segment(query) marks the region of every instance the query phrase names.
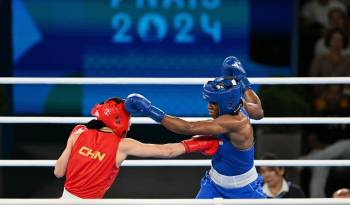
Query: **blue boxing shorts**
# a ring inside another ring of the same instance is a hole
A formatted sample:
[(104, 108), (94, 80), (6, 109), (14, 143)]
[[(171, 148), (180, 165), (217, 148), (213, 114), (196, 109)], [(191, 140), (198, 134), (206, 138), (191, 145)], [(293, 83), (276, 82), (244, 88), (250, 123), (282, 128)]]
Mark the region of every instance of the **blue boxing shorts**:
[(216, 184), (215, 183), (210, 177), (208, 172), (206, 172), (205, 176), (202, 178), (201, 183), (201, 187), (198, 194), (197, 193), (196, 199), (211, 199), (215, 198), (234, 199), (261, 199), (266, 198), (266, 196), (262, 191), (262, 186), (263, 180), (261, 176), (259, 175), (256, 180), (252, 182), (245, 186), (237, 188), (224, 188)]

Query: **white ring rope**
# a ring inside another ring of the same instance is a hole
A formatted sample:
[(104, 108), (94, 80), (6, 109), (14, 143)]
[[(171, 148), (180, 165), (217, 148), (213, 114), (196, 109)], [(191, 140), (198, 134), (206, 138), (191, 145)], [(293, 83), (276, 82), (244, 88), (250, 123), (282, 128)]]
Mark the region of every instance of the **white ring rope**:
[[(256, 166), (270, 166), (293, 167), (350, 167), (350, 160), (255, 160), (254, 162)], [(172, 159), (170, 160), (125, 160), (122, 165), (124, 167), (180, 167), (178, 166), (187, 167), (206, 167), (211, 166), (211, 160), (184, 160)], [(0, 160), (0, 167), (54, 167), (56, 160)]]
[[(323, 199), (266, 199), (262, 200), (256, 199), (251, 199), (247, 200), (241, 199), (231, 199), (227, 200), (221, 199), (208, 199), (204, 200), (186, 199), (114, 199), (92, 200), (72, 200), (50, 199), (0, 199), (0, 205), (41, 205), (48, 204), (52, 205), (71, 204), (91, 204), (138, 205), (200, 205), (234, 205), (238, 204), (243, 205), (257, 205), (261, 204), (268, 205), (293, 205), (297, 204), (302, 205), (326, 205), (350, 204), (350, 199)], [(69, 84), (73, 85), (90, 84), (107, 84), (164, 85), (202, 85), (212, 78), (82, 78), (51, 78), (7, 77), (0, 77), (0, 84)], [(285, 84), (289, 85), (296, 84), (350, 84), (350, 77), (282, 77), (278, 78), (249, 78), (252, 84)], [(319, 118), (313, 117), (306, 118), (302, 117), (282, 117), (278, 118), (268, 117), (258, 121), (252, 120), (252, 124), (350, 124), (350, 117)], [(350, 166), (350, 160), (255, 160), (255, 166), (311, 167), (330, 166)], [(176, 160), (125, 160), (122, 166), (131, 167), (147, 167), (192, 166), (211, 166), (211, 160)], [(0, 117), (0, 123), (85, 123), (92, 119), (91, 117), (38, 117)], [(55, 165), (56, 160), (0, 160), (0, 167), (51, 167)], [(132, 123), (139, 124), (155, 124), (154, 121), (148, 118), (137, 117), (132, 119)], [(192, 117), (193, 118), (183, 118), (190, 121), (209, 119)]]
[[(251, 120), (251, 124), (350, 124), (350, 117), (266, 117), (261, 120)], [(29, 116), (23, 117), (25, 116), (18, 116), (16, 117), (4, 116), (0, 118), (0, 123), (40, 123), (57, 124), (61, 124), (65, 123), (67, 124), (82, 123), (86, 123), (90, 120), (95, 119), (92, 117), (49, 117)], [(131, 120), (133, 124), (159, 124), (148, 117), (133, 117)], [(211, 119), (204, 117), (179, 117), (188, 121), (193, 121), (206, 120)]]
[[(106, 78), (102, 77), (98, 78), (80, 77), (65, 78), (45, 77), (0, 77), (0, 84), (70, 84), (74, 85), (89, 84), (127, 84), (158, 85), (202, 85), (213, 78), (122, 78), (118, 77), (112, 78)], [(296, 84), (350, 84), (350, 77), (272, 77), (268, 78), (248, 78), (252, 84), (289, 84), (287, 85)]]
[(84, 199), (86, 200), (80, 199), (0, 199), (0, 205), (61, 205), (63, 204), (80, 205), (84, 204), (89, 205), (346, 205), (350, 205), (350, 199), (319, 198), (307, 199), (227, 199), (215, 198), (213, 199)]

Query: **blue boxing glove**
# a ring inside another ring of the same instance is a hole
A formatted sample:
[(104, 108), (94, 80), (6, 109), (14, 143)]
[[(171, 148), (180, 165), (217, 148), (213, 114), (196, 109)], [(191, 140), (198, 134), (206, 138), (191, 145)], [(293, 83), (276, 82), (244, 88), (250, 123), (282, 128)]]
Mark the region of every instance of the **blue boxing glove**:
[(125, 106), (126, 110), (130, 113), (140, 113), (151, 118), (157, 122), (161, 122), (165, 116), (165, 112), (154, 106), (151, 103), (148, 99), (141, 95), (136, 93), (135, 93), (128, 95), (125, 101)]
[(234, 56), (230, 56), (226, 58), (225, 59), (223, 63), (221, 72), (224, 77), (227, 76), (233, 77), (242, 87), (243, 91), (248, 90), (246, 89), (251, 89), (251, 84), (248, 79), (247, 76), (246, 72), (242, 66), (240, 61), (235, 57)]

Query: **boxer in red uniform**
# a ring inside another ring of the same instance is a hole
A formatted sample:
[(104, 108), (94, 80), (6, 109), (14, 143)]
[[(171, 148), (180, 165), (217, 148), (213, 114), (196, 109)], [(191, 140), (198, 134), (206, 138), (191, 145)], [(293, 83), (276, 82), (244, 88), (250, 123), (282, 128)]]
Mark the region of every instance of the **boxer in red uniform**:
[(130, 127), (130, 115), (125, 109), (124, 104), (124, 100), (120, 98), (111, 98), (100, 104), (95, 105), (91, 112), (97, 119), (91, 121), (84, 125), (78, 125), (74, 128), (69, 137), (64, 151), (56, 162), (54, 172), (55, 176), (59, 178), (66, 175), (66, 180), (63, 193), (62, 198), (75, 198), (92, 199), (103, 198), (106, 192), (110, 187), (118, 174), (122, 162), (130, 155), (140, 157), (151, 157), (172, 158), (184, 153), (196, 152), (200, 152), (206, 155), (213, 155), (217, 151), (219, 144), (218, 139), (208, 136), (195, 136), (190, 139), (177, 143), (159, 145), (155, 144), (145, 144), (135, 140), (125, 137)]

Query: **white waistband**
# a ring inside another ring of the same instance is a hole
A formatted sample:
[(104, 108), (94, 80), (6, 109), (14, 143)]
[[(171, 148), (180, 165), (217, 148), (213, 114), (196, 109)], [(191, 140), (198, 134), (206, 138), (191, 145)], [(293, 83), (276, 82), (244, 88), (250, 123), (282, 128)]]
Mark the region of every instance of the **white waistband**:
[(63, 193), (61, 197), (61, 199), (82, 199), (69, 192), (64, 188)]
[(209, 172), (209, 175), (212, 180), (216, 184), (224, 188), (240, 188), (245, 186), (251, 183), (257, 179), (258, 175), (258, 174), (254, 165), (249, 171), (240, 175), (232, 176), (228, 176), (218, 173), (212, 166)]

